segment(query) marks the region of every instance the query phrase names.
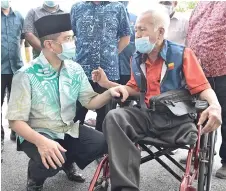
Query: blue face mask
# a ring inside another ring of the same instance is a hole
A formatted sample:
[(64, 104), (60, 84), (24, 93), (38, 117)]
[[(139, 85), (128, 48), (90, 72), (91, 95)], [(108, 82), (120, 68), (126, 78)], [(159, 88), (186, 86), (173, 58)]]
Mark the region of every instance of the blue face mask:
[(1, 8), (4, 9), (8, 9), (10, 7), (9, 2), (8, 0), (2, 0), (1, 3)]
[(64, 61), (62, 60), (70, 60), (74, 58), (75, 56), (76, 50), (75, 43), (73, 42), (69, 42), (61, 44), (62, 46), (62, 53), (56, 55), (60, 58), (60, 60)]
[(46, 1), (43, 3), (47, 6), (52, 8), (56, 6), (58, 4), (54, 1)]
[(149, 54), (154, 48), (155, 46), (155, 42), (154, 44), (149, 41), (149, 37), (143, 37), (141, 38), (135, 39), (135, 46), (137, 51), (141, 53), (145, 53)]

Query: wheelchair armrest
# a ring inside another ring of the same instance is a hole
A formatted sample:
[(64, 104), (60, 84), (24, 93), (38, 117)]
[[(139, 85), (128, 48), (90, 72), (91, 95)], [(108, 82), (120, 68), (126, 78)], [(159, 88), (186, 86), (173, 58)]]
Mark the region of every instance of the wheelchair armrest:
[(195, 107), (197, 111), (197, 112), (201, 112), (208, 108), (209, 106), (208, 102), (204, 100), (197, 100), (195, 106)]

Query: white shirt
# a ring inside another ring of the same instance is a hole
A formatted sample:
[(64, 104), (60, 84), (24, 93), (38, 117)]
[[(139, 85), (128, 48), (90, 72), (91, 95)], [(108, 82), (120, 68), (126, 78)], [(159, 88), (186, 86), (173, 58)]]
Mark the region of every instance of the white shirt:
[(189, 19), (185, 17), (182, 13), (175, 12), (173, 16), (170, 21), (170, 24), (168, 32), (167, 40), (169, 40), (176, 43), (181, 45), (185, 45), (186, 35), (187, 35), (188, 23)]

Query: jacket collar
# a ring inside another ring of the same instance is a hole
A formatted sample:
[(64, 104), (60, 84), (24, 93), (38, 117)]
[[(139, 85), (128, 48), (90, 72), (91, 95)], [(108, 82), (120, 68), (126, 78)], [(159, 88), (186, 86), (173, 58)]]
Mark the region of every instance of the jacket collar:
[(165, 61), (166, 61), (166, 57), (168, 49), (168, 41), (166, 40), (163, 41), (163, 46), (159, 54), (160, 57)]

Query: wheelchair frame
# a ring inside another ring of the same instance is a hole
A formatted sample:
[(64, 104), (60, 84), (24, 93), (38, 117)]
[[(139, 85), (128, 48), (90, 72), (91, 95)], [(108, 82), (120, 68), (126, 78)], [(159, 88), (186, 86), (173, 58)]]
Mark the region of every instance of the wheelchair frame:
[[(211, 182), (214, 153), (216, 135), (215, 131), (210, 133), (201, 135), (202, 125), (197, 126), (198, 130), (198, 138), (195, 145), (175, 148), (162, 148), (158, 146), (152, 145), (159, 151), (153, 152), (146, 146), (151, 144), (142, 140), (135, 144), (141, 148), (149, 154), (141, 158), (141, 165), (149, 161), (154, 159), (180, 182), (180, 186), (179, 191), (211, 191)], [(110, 183), (110, 176), (108, 156), (107, 154), (100, 163), (97, 168), (89, 187), (89, 191), (107, 191)], [(189, 150), (188, 151), (187, 159), (185, 168), (168, 153), (172, 151), (180, 148)], [(182, 176), (177, 173), (159, 157), (164, 156), (169, 160), (176, 166), (184, 173)], [(198, 180), (197, 188), (195, 188), (193, 184), (195, 180)]]

